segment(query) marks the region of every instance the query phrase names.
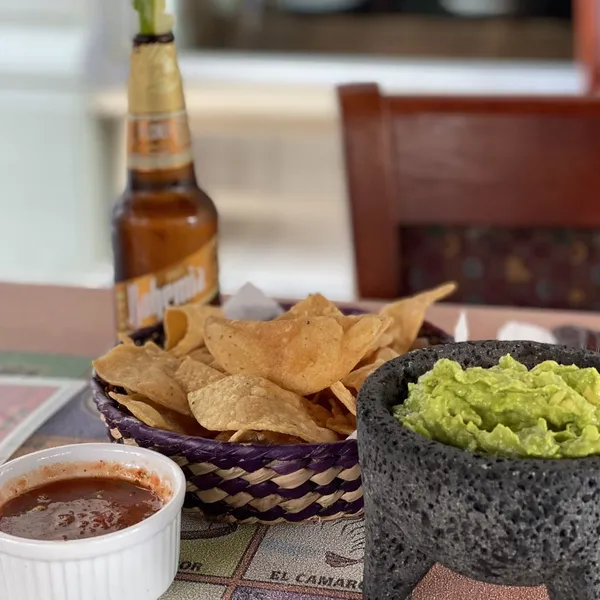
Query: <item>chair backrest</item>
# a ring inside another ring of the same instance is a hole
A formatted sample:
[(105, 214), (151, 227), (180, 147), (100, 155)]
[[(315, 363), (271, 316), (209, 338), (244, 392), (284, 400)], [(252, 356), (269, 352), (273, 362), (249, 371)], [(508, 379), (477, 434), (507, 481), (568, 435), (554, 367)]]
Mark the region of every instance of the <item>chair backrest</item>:
[[(600, 101), (590, 97), (548, 98), (419, 97), (383, 96), (376, 84), (343, 86), (339, 89), (349, 195), (351, 203), (359, 294), (364, 297), (388, 298), (417, 290), (438, 278), (452, 276), (468, 281), (461, 300), (471, 302), (558, 307), (591, 308), (590, 294), (573, 285), (572, 267), (590, 268), (591, 263), (599, 262), (596, 285), (600, 291)], [(570, 291), (553, 289), (563, 277)], [(556, 256), (555, 240), (564, 242)], [(540, 276), (547, 267), (552, 273)]]
[(600, 0), (572, 0), (574, 11), (574, 28), (576, 60), (583, 71), (585, 79), (586, 92), (590, 94), (600, 94)]

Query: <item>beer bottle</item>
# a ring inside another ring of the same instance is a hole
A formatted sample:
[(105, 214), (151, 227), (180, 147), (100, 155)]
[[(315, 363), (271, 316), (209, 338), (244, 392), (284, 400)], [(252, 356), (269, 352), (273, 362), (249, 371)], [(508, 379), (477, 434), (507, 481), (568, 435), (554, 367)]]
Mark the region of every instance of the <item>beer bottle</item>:
[(158, 323), (168, 306), (194, 302), (219, 304), (217, 245), (217, 212), (211, 198), (197, 185), (192, 154), (191, 138), (172, 29), (173, 17), (165, 13), (164, 0), (134, 0), (134, 5), (140, 16), (140, 29), (133, 42), (128, 91), (129, 109), (127, 138), (128, 174), (126, 190), (114, 209), (112, 221), (112, 239), (114, 255), (117, 323), (118, 331), (124, 333)]

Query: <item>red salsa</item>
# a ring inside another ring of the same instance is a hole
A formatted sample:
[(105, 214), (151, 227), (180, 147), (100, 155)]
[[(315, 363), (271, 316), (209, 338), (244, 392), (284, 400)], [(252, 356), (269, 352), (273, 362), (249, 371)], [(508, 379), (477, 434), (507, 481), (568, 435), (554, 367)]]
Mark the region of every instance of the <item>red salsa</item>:
[(123, 479), (99, 477), (84, 477), (52, 482), (30, 490), (10, 500), (0, 507), (0, 532), (23, 538), (46, 541), (64, 541), (85, 539), (116, 532), (136, 524), (149, 517), (161, 509), (163, 504), (160, 498), (150, 490)]

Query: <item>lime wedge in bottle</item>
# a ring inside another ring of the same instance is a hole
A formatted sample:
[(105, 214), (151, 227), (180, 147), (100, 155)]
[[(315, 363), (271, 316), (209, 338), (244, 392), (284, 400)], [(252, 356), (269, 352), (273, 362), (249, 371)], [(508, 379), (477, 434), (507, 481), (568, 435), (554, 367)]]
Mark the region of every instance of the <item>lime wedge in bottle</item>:
[(166, 12), (166, 5), (165, 0), (133, 0), (133, 7), (138, 12), (139, 18), (139, 33), (143, 35), (162, 35), (172, 32), (174, 20), (173, 15)]

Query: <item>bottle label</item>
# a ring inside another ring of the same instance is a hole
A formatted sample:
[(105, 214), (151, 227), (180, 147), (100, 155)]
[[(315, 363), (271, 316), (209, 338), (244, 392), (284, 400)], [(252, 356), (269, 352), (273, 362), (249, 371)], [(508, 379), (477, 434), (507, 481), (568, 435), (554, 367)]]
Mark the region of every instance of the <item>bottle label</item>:
[(193, 302), (210, 303), (218, 293), (218, 278), (217, 241), (215, 236), (210, 242), (178, 264), (160, 271), (117, 283), (115, 286), (116, 298), (117, 326), (120, 333), (126, 333), (158, 323), (163, 319), (165, 310), (169, 307)]
[(145, 171), (176, 168), (184, 166), (192, 162), (192, 146), (181, 80), (174, 43), (153, 43), (136, 46), (132, 50), (129, 83), (128, 154), (128, 165), (130, 169)]
[(180, 168), (193, 161), (192, 150), (186, 110), (179, 113), (138, 117), (131, 115), (128, 122), (128, 168), (139, 171), (150, 171), (164, 169)]

